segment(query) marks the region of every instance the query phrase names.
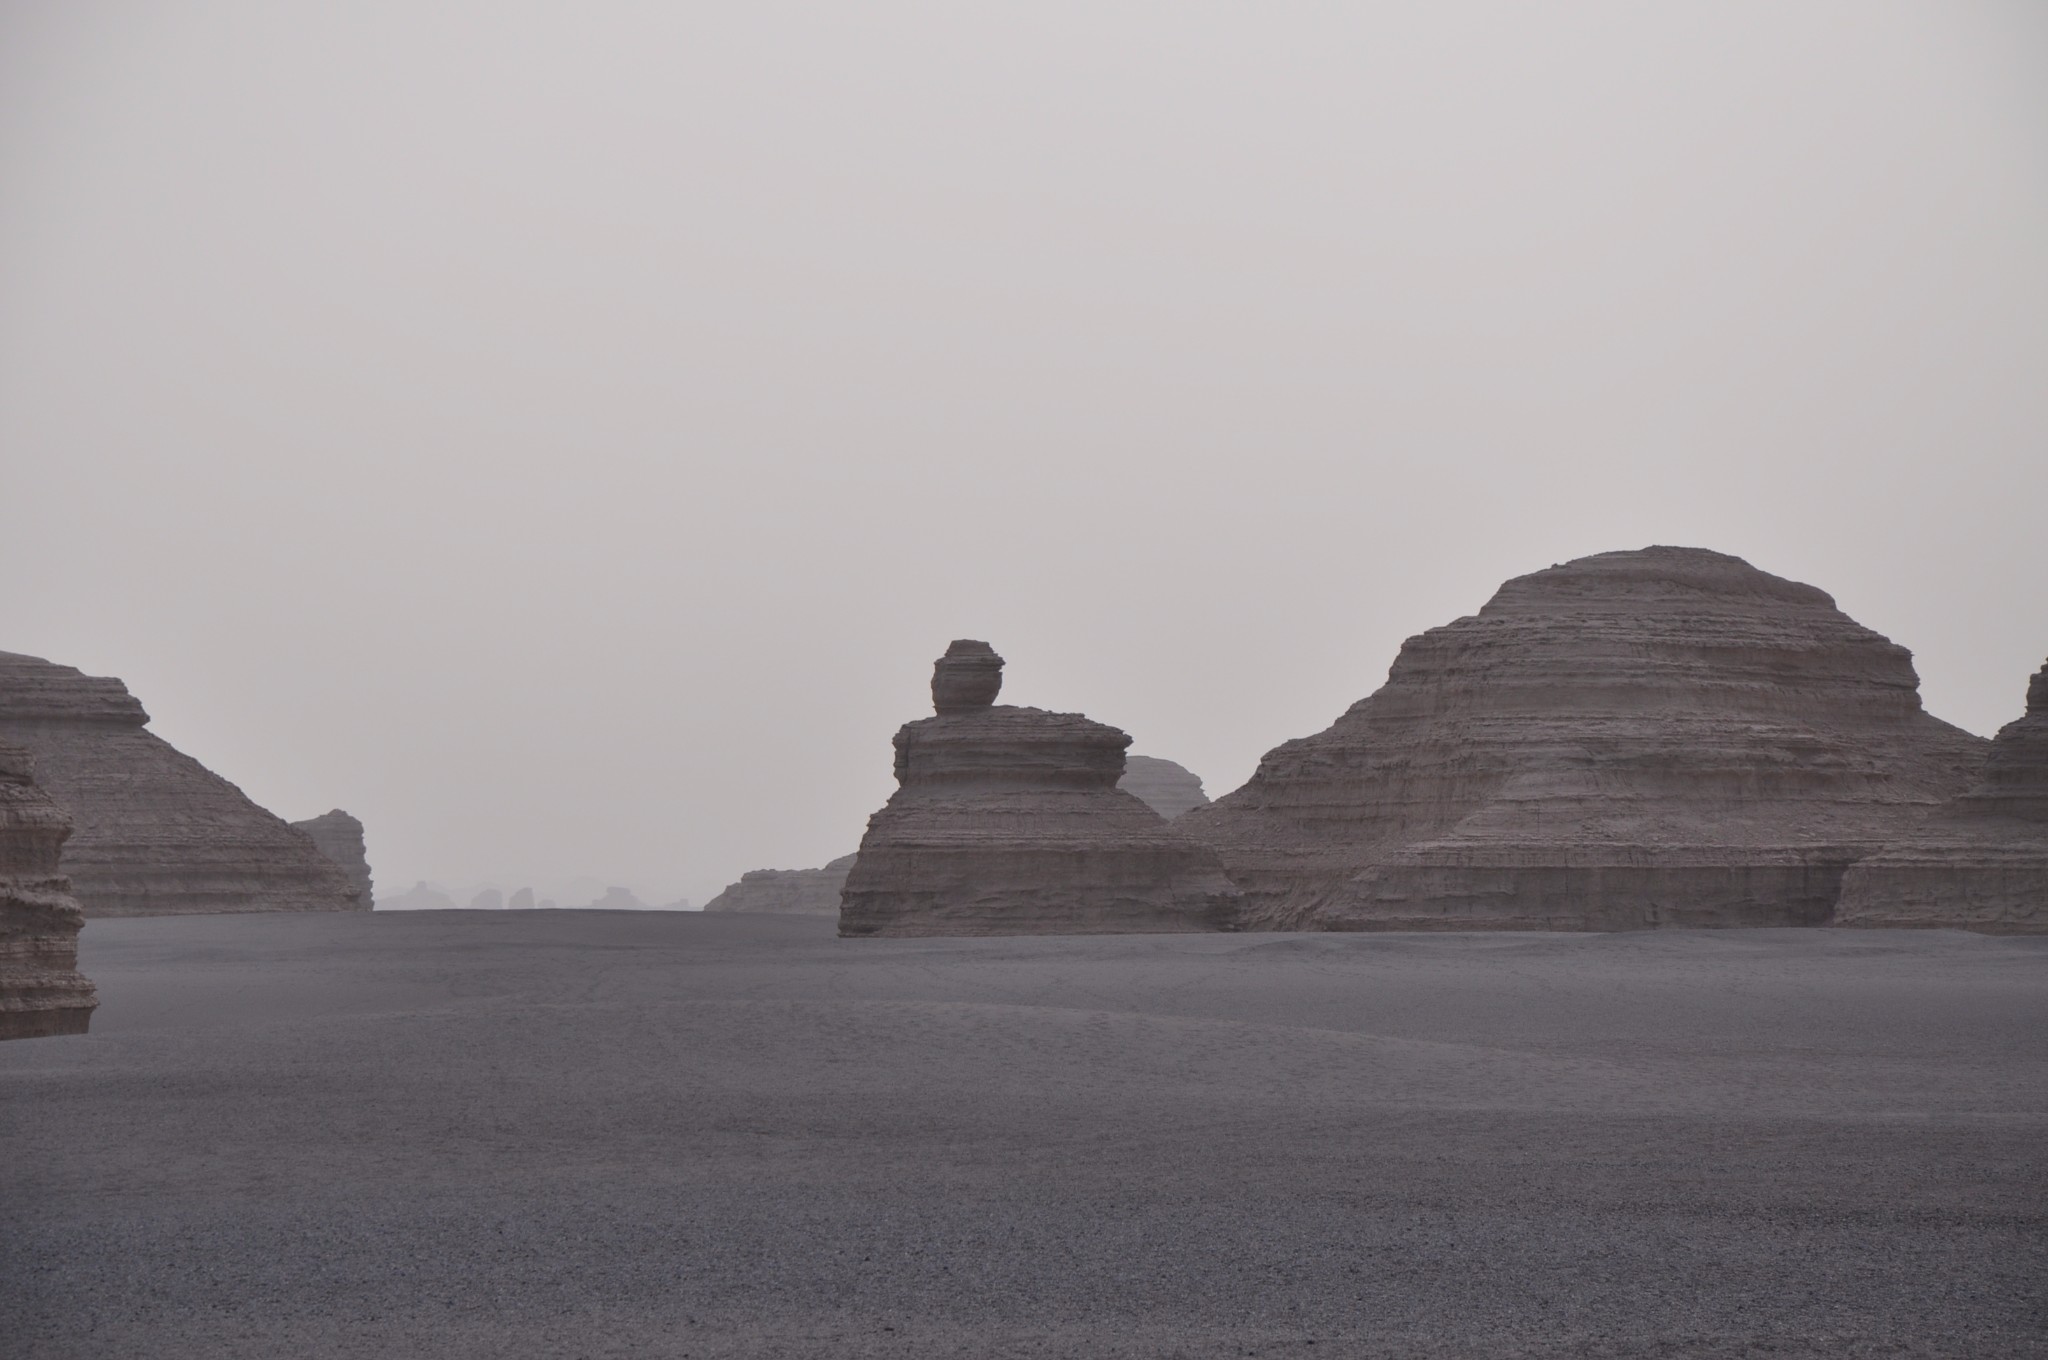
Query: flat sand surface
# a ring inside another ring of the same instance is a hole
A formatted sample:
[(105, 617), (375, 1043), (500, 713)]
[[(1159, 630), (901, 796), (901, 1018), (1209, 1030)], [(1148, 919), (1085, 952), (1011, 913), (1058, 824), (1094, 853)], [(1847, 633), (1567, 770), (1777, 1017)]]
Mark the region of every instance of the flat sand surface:
[(838, 941), (831, 920), (630, 913), (448, 913), (101, 920), (87, 926), (83, 961), (103, 997), (90, 1036), (0, 1044), (0, 1355), (134, 1358), (903, 1356), (2041, 1356), (2048, 1346), (2048, 940), (1938, 932), (1746, 931), (1571, 935), (1273, 935)]

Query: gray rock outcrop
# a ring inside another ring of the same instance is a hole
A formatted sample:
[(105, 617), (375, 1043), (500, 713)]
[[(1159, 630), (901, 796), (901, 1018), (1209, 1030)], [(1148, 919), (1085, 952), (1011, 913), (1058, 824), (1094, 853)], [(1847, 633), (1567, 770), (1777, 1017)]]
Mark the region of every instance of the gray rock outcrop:
[(898, 790), (870, 822), (844, 886), (839, 931), (845, 936), (1120, 933), (1225, 929), (1239, 900), (1212, 853), (1178, 833), (1136, 798), (1117, 789), (1130, 739), (1124, 732), (1078, 715), (996, 704), (1002, 662), (984, 642), (956, 641), (935, 665), (933, 696), (937, 716), (906, 724), (894, 737)]
[(319, 850), (342, 869), (356, 889), (361, 903), (369, 904), (375, 901), (370, 867), (367, 860), (364, 828), (360, 821), (345, 811), (334, 809), (318, 817), (290, 823), (292, 827), (309, 837)]
[(0, 1040), (86, 1033), (96, 1001), (95, 989), (77, 969), (77, 944), (84, 917), (61, 870), (60, 858), (72, 825), (68, 815), (35, 783), (33, 756), (20, 748), (0, 745)]
[(749, 870), (704, 905), (705, 912), (728, 912), (815, 915), (836, 915), (840, 908), (842, 890), (857, 855), (849, 854), (816, 869), (790, 870)]
[(2048, 664), (2030, 681), (2024, 716), (2002, 728), (1992, 741), (1982, 783), (1936, 810), (1880, 852), (1853, 865), (1846, 873), (1836, 921), (1855, 926), (1945, 927), (2004, 932), (2048, 932)]
[(513, 892), (510, 897), (508, 903), (509, 908), (513, 910), (532, 910), (535, 906), (534, 893), (530, 887), (521, 887)]
[(1909, 652), (1844, 616), (1823, 591), (1767, 574), (1732, 556), (1692, 549), (1659, 547), (1592, 556), (1507, 582), (1479, 613), (1407, 640), (1383, 685), (1322, 733), (1275, 748), (1244, 787), (1175, 821), (1175, 828), (1211, 844), (1248, 897), (1247, 924), (1281, 929), (1624, 928), (1658, 925), (1805, 925), (1831, 920), (1845, 869), (1979, 777), (1987, 743), (1923, 712)]
[(74, 892), (87, 917), (266, 911), (367, 910), (371, 905), (345, 871), (302, 833), (252, 802), (240, 790), (146, 730), (148, 715), (118, 679), (92, 677), (36, 657), (0, 652), (0, 740), (27, 749), (35, 756), (38, 783), (71, 817), (75, 830), (64, 859)]
[(486, 887), (473, 895), (468, 905), (470, 910), (502, 910), (505, 906), (505, 896), (501, 890), (493, 887)]
[(1137, 797), (1159, 815), (1169, 821), (1192, 809), (1209, 803), (1200, 778), (1191, 771), (1171, 760), (1134, 754), (1126, 756), (1126, 771), (1117, 784), (1118, 788)]

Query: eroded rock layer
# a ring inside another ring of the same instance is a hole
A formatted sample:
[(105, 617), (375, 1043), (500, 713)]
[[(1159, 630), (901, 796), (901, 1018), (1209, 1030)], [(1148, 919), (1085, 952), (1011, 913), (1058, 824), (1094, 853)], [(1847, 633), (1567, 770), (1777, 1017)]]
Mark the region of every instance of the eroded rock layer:
[(290, 823), (293, 828), (308, 836), (319, 850), (342, 869), (356, 889), (362, 904), (374, 903), (373, 883), (367, 858), (364, 828), (360, 821), (345, 811), (334, 809), (318, 817)]
[(1214, 847), (1247, 896), (1246, 923), (1261, 928), (1384, 929), (1509, 928), (1608, 929), (1660, 925), (1798, 925), (1830, 920), (1846, 867), (1979, 777), (1986, 743), (1923, 712), (1909, 652), (1844, 616), (1823, 591), (1764, 573), (1735, 557), (1694, 549), (1656, 547), (1589, 557), (1509, 581), (1481, 611), (1404, 643), (1385, 684), (1323, 732), (1270, 751), (1247, 786), (1174, 823)]
[(1126, 769), (1116, 787), (1137, 797), (1161, 817), (1170, 820), (1195, 807), (1206, 805), (1209, 801), (1199, 777), (1174, 761), (1129, 753), (1126, 757)]
[(71, 828), (70, 819), (35, 782), (33, 756), (19, 748), (0, 745), (0, 1040), (86, 1033), (96, 1001), (95, 989), (77, 970), (77, 943), (84, 917), (60, 868), (60, 857)]
[(844, 887), (839, 932), (848, 936), (1127, 933), (1221, 929), (1231, 920), (1239, 898), (1212, 854), (1175, 831), (1138, 799), (1115, 787), (1125, 771), (1126, 733), (1079, 715), (995, 704), (1002, 662), (985, 643), (956, 641), (935, 667), (934, 700), (940, 715), (908, 724), (895, 735), (897, 792), (871, 820)]
[(1982, 783), (1936, 810), (1881, 851), (1853, 865), (1846, 874), (1837, 914), (1839, 923), (1858, 926), (1957, 927), (1993, 931), (2048, 931), (2048, 665), (2044, 665), (2029, 685), (2025, 715), (2001, 729), (1992, 742)]
[(248, 799), (240, 790), (146, 730), (148, 715), (119, 680), (95, 677), (34, 657), (0, 652), (0, 739), (34, 753), (39, 783), (73, 819), (75, 830), (64, 861), (78, 900), (88, 917), (287, 910), (356, 910), (371, 906), (345, 872), (303, 834)]
[(814, 870), (750, 870), (705, 904), (703, 911), (786, 914), (833, 915), (840, 910), (841, 894), (856, 856), (850, 853)]

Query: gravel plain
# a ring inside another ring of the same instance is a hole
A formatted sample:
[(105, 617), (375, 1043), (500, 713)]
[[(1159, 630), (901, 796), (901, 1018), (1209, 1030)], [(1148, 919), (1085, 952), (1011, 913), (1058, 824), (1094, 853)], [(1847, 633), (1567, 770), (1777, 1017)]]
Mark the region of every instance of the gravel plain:
[(438, 912), (96, 920), (87, 925), (82, 961), (103, 999), (90, 1036), (0, 1044), (0, 1356), (51, 1357), (299, 1357), (2048, 1356), (2048, 940), (1935, 932), (1792, 930), (1566, 935), (1254, 935), (838, 941), (831, 920), (657, 913)]

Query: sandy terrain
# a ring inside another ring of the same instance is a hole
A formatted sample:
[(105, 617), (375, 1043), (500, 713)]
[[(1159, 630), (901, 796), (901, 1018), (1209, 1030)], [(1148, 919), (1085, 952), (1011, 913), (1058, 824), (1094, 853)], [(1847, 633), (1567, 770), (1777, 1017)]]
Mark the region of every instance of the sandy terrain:
[(104, 999), (90, 1036), (0, 1045), (0, 1353), (29, 1357), (1128, 1356), (2004, 1356), (2048, 1353), (2048, 940), (1927, 933), (1779, 931), (1610, 935), (1244, 936), (837, 941), (830, 920), (615, 913), (407, 913), (91, 921), (82, 962)]

